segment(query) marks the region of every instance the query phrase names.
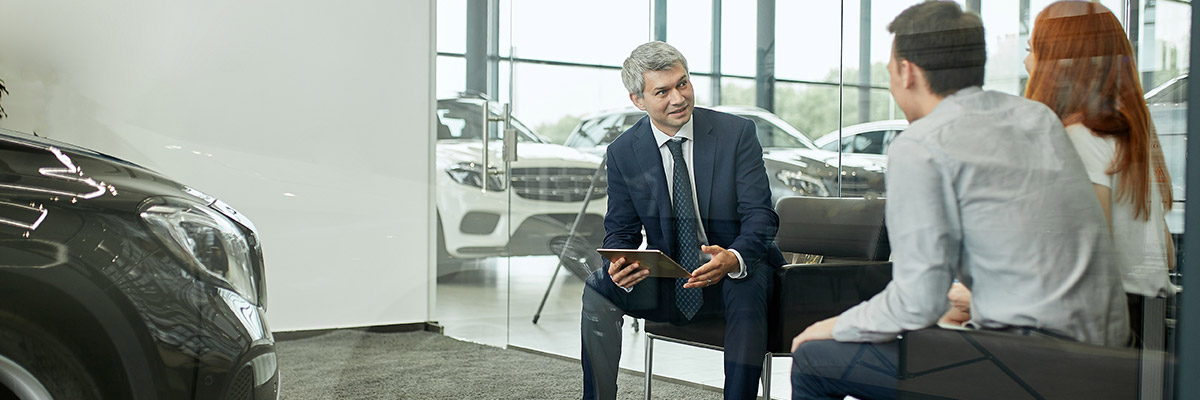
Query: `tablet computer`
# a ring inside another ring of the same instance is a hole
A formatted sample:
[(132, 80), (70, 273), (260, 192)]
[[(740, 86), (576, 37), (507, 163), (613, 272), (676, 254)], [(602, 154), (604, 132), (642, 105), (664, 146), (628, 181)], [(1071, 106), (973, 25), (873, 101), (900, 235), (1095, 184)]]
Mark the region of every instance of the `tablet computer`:
[(672, 259), (659, 250), (610, 249), (599, 249), (596, 251), (611, 262), (624, 257), (627, 263), (631, 263), (635, 261), (639, 262), (642, 268), (648, 268), (650, 273), (648, 277), (677, 278), (687, 278), (691, 276), (685, 269)]

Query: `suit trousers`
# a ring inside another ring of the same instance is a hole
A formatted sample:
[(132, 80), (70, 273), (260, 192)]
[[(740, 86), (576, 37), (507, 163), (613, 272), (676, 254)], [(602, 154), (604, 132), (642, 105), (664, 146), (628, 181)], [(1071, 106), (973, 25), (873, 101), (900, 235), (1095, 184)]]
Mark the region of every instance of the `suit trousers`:
[[(616, 381), (621, 353), (623, 316), (627, 315), (652, 321), (685, 325), (689, 322), (675, 306), (675, 278), (648, 278), (639, 283), (629, 292), (613, 283), (606, 269), (601, 268), (587, 278), (584, 292), (581, 321), (582, 363), (584, 378), (584, 399), (616, 399)], [(767, 303), (774, 283), (772, 268), (763, 263), (748, 267), (748, 276), (743, 279), (725, 278), (703, 290), (704, 304), (693, 320), (723, 317), (727, 320), (724, 347), (725, 399), (752, 399), (756, 397), (767, 345)]]
[(842, 399), (848, 395), (863, 399), (895, 399), (898, 380), (898, 357), (899, 341), (879, 343), (852, 343), (829, 340), (816, 340), (803, 343), (793, 355), (793, 365), (791, 373), (793, 400), (828, 399)]

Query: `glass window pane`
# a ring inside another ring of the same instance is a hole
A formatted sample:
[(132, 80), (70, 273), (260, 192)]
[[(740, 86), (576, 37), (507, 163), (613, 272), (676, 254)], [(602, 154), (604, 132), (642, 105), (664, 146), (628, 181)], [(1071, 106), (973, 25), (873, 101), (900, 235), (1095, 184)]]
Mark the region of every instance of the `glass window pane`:
[(776, 82), (775, 103), (776, 114), (810, 138), (814, 139), (823, 133), (836, 130), (839, 123), (838, 115), (839, 109), (839, 89), (836, 84), (820, 85), (796, 83), (784, 83)]
[(621, 82), (620, 70), (517, 63), (515, 73), (513, 107), (513, 113), (540, 133), (550, 137), (556, 143), (563, 143), (574, 123), (565, 126), (565, 132), (542, 132), (543, 128), (549, 127), (566, 119), (573, 119), (576, 124), (583, 115), (607, 109), (632, 107), (629, 96)]
[(438, 0), (437, 5), (437, 52), (465, 53), (466, 28), (466, 0)]
[[(508, 43), (506, 39), (511, 28), (511, 44), (515, 49), (517, 57), (524, 58), (619, 66), (634, 47), (649, 40), (649, 8), (647, 0), (616, 0), (600, 2), (575, 2), (551, 0), (502, 1), (501, 9), (505, 17), (511, 16), (511, 24), (501, 22), (501, 56), (508, 56)], [(508, 4), (512, 4), (511, 15), (507, 9)]]
[(756, 2), (744, 2), (722, 1), (722, 47), (721, 66), (723, 74), (751, 77), (755, 76), (757, 55), (756, 46), (757, 35), (756, 30), (757, 23)]
[(754, 106), (756, 102), (755, 91), (755, 82), (753, 79), (733, 78), (727, 77), (721, 80), (722, 86), (721, 105), (735, 105)]
[(438, 98), (449, 98), (454, 97), (465, 90), (465, 76), (466, 62), (464, 58), (458, 57), (437, 57), (437, 82), (436, 93)]
[(1142, 72), (1143, 88), (1148, 91), (1161, 85), (1187, 72), (1190, 41), (1190, 5), (1166, 1), (1145, 1), (1142, 17), (1143, 24), (1140, 29), (1138, 49), (1139, 53), (1139, 68)]
[(712, 36), (712, 7), (711, 0), (694, 1), (670, 0), (667, 4), (667, 41), (679, 50), (688, 61), (689, 71), (704, 73), (711, 72)]
[[(693, 97), (695, 105), (704, 106), (711, 106), (711, 86), (712, 78), (704, 76), (692, 75), (691, 78), (691, 82), (693, 90)], [(684, 57), (687, 57), (686, 52)]]
[[(1028, 77), (1023, 61), (1027, 54), (1028, 31), (1022, 31), (1023, 26), (1028, 29), (1031, 25), (1023, 25), (1019, 4), (1007, 2), (982, 2), (981, 16), (984, 22), (987, 47), (987, 62), (985, 66), (985, 88), (1021, 96)], [(1030, 9), (1030, 24), (1040, 9)]]
[[(838, 2), (817, 2), (777, 1), (776, 5), (775, 40), (776, 78), (837, 83), (838, 76), (840, 47), (837, 37), (841, 31), (839, 18), (817, 17), (839, 15), (841, 7)], [(834, 40), (814, 40), (814, 38), (828, 38)], [(796, 20), (801, 19), (802, 23)]]

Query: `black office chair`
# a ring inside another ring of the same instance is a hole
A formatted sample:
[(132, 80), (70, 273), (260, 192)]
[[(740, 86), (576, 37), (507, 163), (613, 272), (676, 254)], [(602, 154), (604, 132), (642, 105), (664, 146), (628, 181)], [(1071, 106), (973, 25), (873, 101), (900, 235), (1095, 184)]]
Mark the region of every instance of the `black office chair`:
[(1136, 349), (1104, 347), (1071, 341), (1034, 336), (1023, 336), (991, 331), (930, 328), (906, 333), (900, 343), (898, 398), (912, 399), (1137, 399), (1139, 390), (1139, 353)]
[[(776, 207), (781, 220), (776, 243), (792, 263), (776, 270), (774, 290), (768, 306), (768, 353), (764, 355), (764, 367), (762, 379), (764, 398), (770, 398), (771, 358), (778, 356), (790, 356), (791, 340), (810, 324), (836, 315), (881, 291), (891, 279), (891, 263), (886, 261), (890, 254), (884, 222), (884, 199), (802, 197), (788, 197), (780, 200)], [(686, 325), (654, 322), (646, 322), (645, 398), (651, 398), (653, 342), (661, 340), (722, 351), (726, 322), (720, 318), (695, 321)]]

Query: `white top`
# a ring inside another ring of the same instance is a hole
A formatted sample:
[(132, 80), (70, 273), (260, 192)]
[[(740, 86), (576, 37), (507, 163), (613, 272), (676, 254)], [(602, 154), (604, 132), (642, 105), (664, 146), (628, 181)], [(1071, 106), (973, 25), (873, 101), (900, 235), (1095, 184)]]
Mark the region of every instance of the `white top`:
[(1007, 94), (970, 87), (945, 98), (930, 114), (917, 120), (890, 145), (887, 178), (886, 220), (893, 256), (893, 280), (881, 293), (841, 314), (832, 334), (837, 341), (876, 342), (894, 340), (900, 332), (931, 327), (950, 306), (946, 295), (955, 277), (972, 290), (970, 326), (981, 329), (1038, 328), (1091, 344), (1123, 346), (1128, 336), (1127, 305), (1102, 209), (1058, 117), (1043, 104)]
[(1109, 188), (1111, 192), (1111, 206), (1112, 234), (1117, 254), (1118, 264), (1123, 273), (1124, 292), (1151, 297), (1172, 295), (1168, 269), (1164, 209), (1160, 190), (1148, 170), (1147, 177), (1151, 191), (1149, 219), (1134, 219), (1134, 206), (1131, 197), (1118, 201), (1118, 183), (1125, 172), (1110, 175), (1106, 172), (1111, 165), (1116, 153), (1116, 140), (1111, 137), (1098, 137), (1083, 124), (1074, 124), (1066, 127), (1067, 134), (1080, 156), (1091, 182)]

